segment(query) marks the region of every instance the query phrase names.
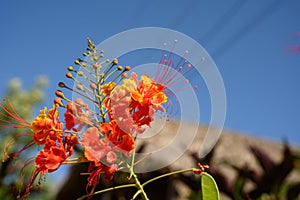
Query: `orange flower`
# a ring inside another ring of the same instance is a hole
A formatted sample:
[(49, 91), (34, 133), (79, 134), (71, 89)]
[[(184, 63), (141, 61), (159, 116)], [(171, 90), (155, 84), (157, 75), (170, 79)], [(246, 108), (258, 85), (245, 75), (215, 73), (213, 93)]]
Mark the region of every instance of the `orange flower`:
[(109, 123), (103, 123), (100, 125), (100, 129), (109, 141), (109, 143), (112, 149), (116, 151), (120, 152), (127, 156), (129, 156), (130, 152), (135, 148), (134, 142), (135, 143), (133, 138), (130, 133), (126, 133), (116, 122), (117, 121), (112, 121)]
[(160, 105), (166, 102), (167, 101), (167, 97), (164, 93), (165, 87), (162, 85), (155, 82), (147, 75), (142, 75), (140, 81), (136, 81), (136, 74), (132, 73), (132, 77), (130, 79), (124, 80), (124, 85), (131, 93), (132, 99), (142, 105)]
[(48, 111), (48, 114), (46, 114), (47, 109), (46, 107), (42, 110), (40, 110), (40, 114), (33, 121), (30, 127), (34, 134), (34, 138), (33, 139), (35, 143), (40, 144), (44, 144), (46, 140), (46, 137), (50, 134), (54, 138), (62, 134), (61, 129), (62, 131), (63, 124), (59, 121), (58, 116), (59, 114), (57, 110), (57, 106), (55, 105), (54, 104), (53, 108)]
[(162, 84), (158, 84), (154, 81), (147, 75), (142, 75), (141, 80), (137, 81), (137, 75), (133, 72), (130, 79), (124, 80), (123, 86), (127, 88), (127, 89), (131, 94), (131, 99), (129, 107), (131, 114), (131, 120), (133, 120), (135, 124), (138, 128), (134, 129), (137, 133), (141, 133), (145, 130), (141, 127), (144, 125), (150, 126), (150, 123), (154, 120), (153, 115), (159, 110), (164, 111), (162, 104), (167, 101), (167, 97), (164, 92), (165, 88)]
[[(93, 194), (96, 187), (98, 185), (101, 173), (104, 172), (105, 175), (104, 178), (110, 181), (111, 180), (112, 180), (114, 173), (118, 171), (118, 165), (114, 164), (110, 165), (105, 165), (101, 164), (100, 166), (95, 166), (93, 162), (91, 162), (89, 166), (88, 171), (90, 174), (89, 178), (88, 179), (88, 183), (86, 187), (86, 190), (88, 194)], [(92, 190), (88, 191), (88, 190), (90, 186)]]
[(39, 154), (37, 156), (35, 162), (36, 170), (38, 171), (42, 174), (44, 174), (48, 172), (52, 172), (58, 169), (60, 166), (67, 158), (66, 152), (64, 148), (55, 146), (51, 146), (49, 150), (50, 151), (41, 150)]
[(89, 161), (93, 161), (97, 167), (98, 166), (100, 165), (100, 160), (107, 155), (107, 154), (110, 150), (110, 148), (105, 144), (104, 140), (100, 140), (99, 135), (98, 129), (95, 127), (91, 127), (89, 128), (88, 128), (83, 136), (81, 144), (85, 149), (84, 155)]
[(109, 82), (105, 84), (101, 87), (104, 95), (106, 96), (110, 95), (110, 94), (115, 87), (116, 87), (116, 84), (113, 82)]
[(66, 124), (66, 128), (69, 130), (74, 129), (72, 130), (79, 131), (86, 125), (91, 121), (90, 116), (90, 111), (86, 108), (88, 108), (86, 104), (84, 104), (83, 100), (78, 98), (77, 100), (76, 98), (75, 105), (73, 102), (69, 102), (66, 107), (67, 108), (65, 113), (64, 116)]

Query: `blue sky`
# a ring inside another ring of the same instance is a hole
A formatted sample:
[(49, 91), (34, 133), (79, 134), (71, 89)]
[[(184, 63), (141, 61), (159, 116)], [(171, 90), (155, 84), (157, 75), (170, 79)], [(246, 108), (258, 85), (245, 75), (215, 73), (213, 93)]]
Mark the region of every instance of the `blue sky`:
[[(279, 141), (286, 137), (290, 143), (300, 145), (300, 93), (300, 80), (299, 76), (300, 68), (300, 53), (291, 53), (286, 50), (289, 45), (300, 44), (300, 38), (293, 38), (289, 36), (300, 29), (300, 0), (276, 0), (254, 1), (229, 0), (225, 1), (209, 0), (164, 1), (155, 0), (151, 1), (98, 1), (94, 0), (80, 1), (76, 0), (68, 1), (40, 1), (36, 0), (18, 1), (1, 1), (0, 12), (0, 66), (2, 70), (0, 77), (0, 93), (4, 92), (8, 80), (14, 77), (22, 78), (25, 88), (29, 86), (34, 78), (41, 74), (47, 75), (51, 84), (47, 91), (47, 103), (50, 107), (57, 82), (65, 79), (64, 74), (67, 66), (73, 64), (73, 60), (80, 56), (86, 47), (86, 38), (91, 37), (95, 43), (99, 43), (109, 37), (120, 32), (133, 28), (153, 26), (173, 29), (183, 33), (198, 41), (205, 48), (217, 65), (224, 81), (227, 97), (227, 112), (225, 124), (225, 128)], [(201, 120), (205, 123), (209, 120), (209, 112), (204, 109)]]

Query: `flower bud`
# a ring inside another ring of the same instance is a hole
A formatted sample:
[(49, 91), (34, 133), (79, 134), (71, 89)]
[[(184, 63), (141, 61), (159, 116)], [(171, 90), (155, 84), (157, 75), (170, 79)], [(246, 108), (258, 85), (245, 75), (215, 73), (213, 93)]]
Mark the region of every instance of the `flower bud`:
[(126, 71), (130, 71), (131, 67), (130, 66), (126, 66), (124, 70)]
[(68, 68), (68, 71), (74, 71), (73, 67), (72, 66), (68, 66), (67, 70)]
[(99, 67), (98, 63), (94, 63), (93, 66), (94, 69), (97, 69)]
[(75, 101), (75, 103), (83, 107), (85, 106), (85, 105), (84, 101), (80, 98), (77, 98)]
[(129, 75), (125, 72), (123, 72), (122, 75), (123, 78), (127, 78), (128, 76)]
[(83, 76), (84, 75), (82, 71), (80, 71), (76, 74), (78, 74), (78, 76)]
[(54, 103), (55, 105), (59, 105), (61, 107), (65, 106), (64, 105), (61, 99), (62, 98), (58, 98), (58, 97), (54, 99)]
[(116, 58), (114, 58), (112, 64), (114, 65), (118, 65), (118, 59)]
[(63, 82), (59, 82), (58, 85), (58, 86), (62, 88), (66, 87), (66, 86)]
[(83, 85), (81, 84), (79, 84), (75, 87), (79, 90), (83, 90)]
[(67, 78), (73, 78), (72, 74), (69, 72), (67, 72), (66, 75)]
[(116, 69), (121, 70), (124, 68), (122, 66), (117, 66), (119, 67)]
[(90, 84), (90, 88), (93, 90), (95, 90), (97, 86), (96, 85), (95, 83), (91, 82)]
[(99, 58), (96, 56), (94, 56), (93, 59), (95, 62), (98, 61)]
[(78, 65), (83, 61), (79, 58), (77, 59), (73, 62), (77, 65)]
[(66, 107), (68, 109), (66, 110), (72, 113), (74, 111), (75, 107), (73, 103), (71, 102), (69, 102)]
[(64, 95), (62, 91), (60, 90), (56, 90), (55, 94), (57, 97), (64, 98)]

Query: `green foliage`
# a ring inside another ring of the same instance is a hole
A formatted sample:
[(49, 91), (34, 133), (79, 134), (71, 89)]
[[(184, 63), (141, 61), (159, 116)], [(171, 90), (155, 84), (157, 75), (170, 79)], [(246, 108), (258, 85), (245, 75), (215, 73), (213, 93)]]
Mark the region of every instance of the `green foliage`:
[[(192, 154), (196, 161), (207, 164), (211, 166), (207, 173), (211, 174), (214, 177), (221, 193), (232, 199), (242, 200), (245, 199), (299, 199), (300, 195), (300, 184), (299, 180), (290, 181), (289, 176), (292, 175), (296, 177), (300, 175), (300, 159), (299, 152), (294, 151), (285, 143), (282, 153), (282, 160), (276, 163), (269, 155), (269, 153), (256, 146), (250, 146), (249, 149), (259, 164), (262, 170), (262, 173), (248, 167), (250, 166), (238, 166), (227, 161), (222, 162), (228, 167), (230, 167), (238, 173), (235, 179), (231, 181), (227, 175), (222, 173), (219, 169), (220, 165), (217, 169), (214, 164), (210, 164), (214, 155), (214, 151), (210, 152), (205, 158), (200, 159), (196, 154)], [(192, 191), (189, 199), (195, 200), (200, 198), (195, 198), (199, 194), (199, 190), (196, 186), (198, 181), (192, 177), (184, 176), (184, 181)], [(251, 184), (253, 187), (247, 189), (247, 185)]]
[[(194, 190), (193, 193), (192, 191), (188, 197), (189, 200), (218, 200), (220, 199), (219, 195), (219, 191), (216, 183), (213, 177), (209, 174), (205, 172), (202, 172), (201, 177), (200, 179), (196, 179), (193, 184), (196, 187), (194, 188), (199, 188), (199, 190)], [(194, 181), (190, 182), (191, 183)]]
[(33, 84), (28, 90), (24, 90), (22, 87), (22, 83), (20, 79), (16, 78), (10, 80), (9, 82), (8, 89), (4, 97), (9, 99), (14, 108), (22, 118), (26, 120), (30, 120), (32, 117), (33, 111), (36, 106), (43, 101), (44, 97), (44, 90), (48, 83), (48, 81), (46, 77), (45, 76), (41, 76), (37, 78)]
[[(0, 199), (11, 200), (9, 199), (14, 199), (18, 196), (19, 190), (19, 186), (22, 181), (20, 174), (20, 170), (24, 165), (24, 161), (30, 158), (30, 152), (26, 154), (22, 155), (22, 160), (18, 160), (6, 159), (3, 152), (5, 145), (9, 144), (9, 152), (14, 152), (22, 147), (26, 141), (21, 137), (15, 137), (18, 133), (15, 131), (20, 131), (24, 134), (26, 130), (6, 129), (1, 128), (11, 124), (7, 120), (6, 116), (1, 115), (0, 118), (1, 123), (0, 130), (0, 146), (1, 152), (0, 157), (1, 161), (0, 168)], [(20, 117), (28, 121), (33, 118), (33, 112), (37, 105), (43, 101), (44, 97), (44, 89), (48, 82), (45, 77), (41, 76), (35, 82), (28, 90), (23, 90), (21, 81), (17, 78), (12, 79), (9, 83), (8, 88), (3, 98), (7, 99), (13, 108), (17, 113)], [(24, 177), (25, 182), (30, 175), (32, 170), (32, 166), (27, 166), (22, 174)], [(33, 199), (47, 199), (46, 195), (41, 196), (38, 192), (34, 192)]]
[(201, 178), (201, 182), (202, 196), (202, 200), (218, 200), (220, 199), (219, 194), (218, 188), (216, 183), (212, 176), (205, 172), (203, 172)]

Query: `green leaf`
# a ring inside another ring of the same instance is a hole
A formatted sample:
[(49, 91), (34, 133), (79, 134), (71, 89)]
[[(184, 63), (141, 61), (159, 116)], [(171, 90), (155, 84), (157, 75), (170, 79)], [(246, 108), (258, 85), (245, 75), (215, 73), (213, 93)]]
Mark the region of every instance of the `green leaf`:
[(216, 183), (212, 176), (205, 172), (203, 172), (201, 178), (202, 197), (202, 200), (218, 200), (220, 199), (219, 194), (218, 188)]

